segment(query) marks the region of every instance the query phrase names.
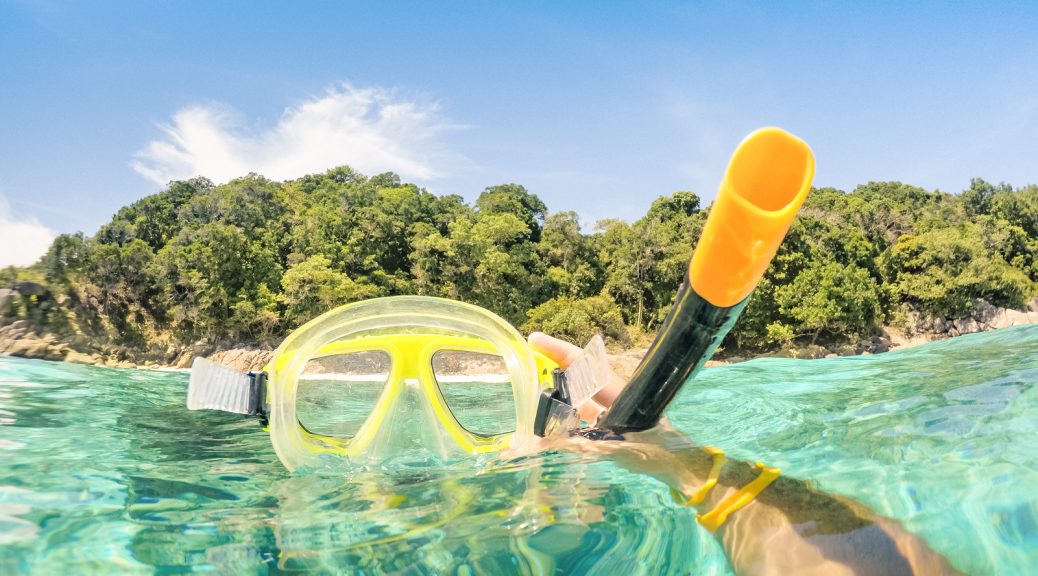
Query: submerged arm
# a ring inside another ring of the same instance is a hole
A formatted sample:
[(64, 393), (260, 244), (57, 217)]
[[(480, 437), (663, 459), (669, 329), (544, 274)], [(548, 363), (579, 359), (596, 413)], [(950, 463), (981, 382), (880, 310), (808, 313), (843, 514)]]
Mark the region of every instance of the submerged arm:
[[(907, 531), (897, 521), (876, 515), (863, 505), (852, 500), (820, 493), (801, 480), (779, 476), (746, 506), (734, 512), (714, 532), (737, 574), (958, 574), (945, 558), (931, 549), (922, 538)], [(684, 503), (702, 488), (710, 477), (715, 461), (715, 451), (696, 445), (665, 422), (646, 432), (627, 433), (623, 441), (589, 441), (576, 437), (563, 444), (565, 448), (602, 453), (628, 469), (653, 476), (675, 491), (675, 498)], [(694, 506), (700, 515), (707, 514), (723, 501), (754, 481), (761, 471), (747, 462), (728, 460), (720, 467), (715, 486)], [(531, 335), (530, 343), (564, 367), (581, 352), (579, 348), (541, 334)], [(622, 387), (622, 380), (614, 375), (607, 395), (594, 398), (605, 408)]]

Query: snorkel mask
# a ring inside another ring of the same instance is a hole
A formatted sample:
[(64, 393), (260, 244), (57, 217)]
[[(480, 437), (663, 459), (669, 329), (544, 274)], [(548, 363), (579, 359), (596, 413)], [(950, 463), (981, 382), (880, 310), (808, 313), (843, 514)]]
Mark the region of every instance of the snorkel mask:
[(407, 453), (420, 453), (441, 459), (519, 449), (530, 444), (534, 437), (576, 426), (575, 406), (599, 390), (594, 383), (607, 381), (608, 367), (601, 338), (594, 339), (581, 359), (565, 372), (545, 356), (532, 350), (522, 336), (502, 318), (480, 307), (446, 299), (418, 296), (400, 296), (368, 300), (339, 307), (307, 323), (286, 337), (262, 372), (242, 374), (200, 358), (193, 364), (187, 403), (189, 409), (214, 409), (258, 416), (267, 420), (273, 449), (289, 471), (315, 463), (323, 455), (337, 455), (365, 462)]

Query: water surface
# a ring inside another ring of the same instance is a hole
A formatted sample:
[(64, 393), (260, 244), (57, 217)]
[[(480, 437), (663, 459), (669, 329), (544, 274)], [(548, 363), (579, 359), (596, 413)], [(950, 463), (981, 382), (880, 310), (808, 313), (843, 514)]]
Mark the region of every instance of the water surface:
[[(712, 537), (697, 526), (693, 511), (676, 505), (663, 484), (590, 456), (552, 452), (492, 463), (461, 462), (445, 467), (288, 474), (255, 422), (238, 416), (184, 410), (186, 375), (100, 368), (0, 357), (0, 573), (320, 573), (324, 572), (474, 574), (523, 573), (730, 574), (725, 557)], [(734, 457), (764, 461), (830, 492), (856, 498), (880, 513), (900, 520), (963, 570), (979, 574), (1026, 574), (1038, 561), (1038, 325), (968, 336), (886, 355), (811, 361), (764, 359), (706, 371), (683, 391), (669, 414), (673, 423), (698, 442), (718, 446)]]

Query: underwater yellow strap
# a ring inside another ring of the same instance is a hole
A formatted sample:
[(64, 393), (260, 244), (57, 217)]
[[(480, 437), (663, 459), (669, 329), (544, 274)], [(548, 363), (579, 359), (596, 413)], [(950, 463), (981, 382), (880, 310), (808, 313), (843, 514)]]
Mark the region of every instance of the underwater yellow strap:
[[(762, 471), (757, 478), (719, 503), (710, 511), (704, 514), (697, 514), (697, 518), (702, 526), (712, 533), (716, 531), (727, 519), (730, 515), (749, 504), (780, 475), (781, 470), (759, 462), (754, 466)], [(707, 451), (712, 455), (713, 463), (707, 479), (704, 483), (691, 497), (686, 499), (680, 492), (672, 489), (671, 494), (675, 501), (684, 506), (695, 506), (703, 502), (717, 482), (720, 472), (727, 460), (722, 450), (714, 447), (706, 447)]]
[(716, 484), (718, 480), (720, 472), (727, 460), (722, 449), (708, 446), (704, 449), (711, 455), (713, 460), (711, 469), (705, 482), (691, 497), (686, 499), (681, 493), (673, 489), (671, 490), (671, 494), (675, 501), (684, 506), (696, 506), (705, 500), (711, 490)]
[(702, 526), (711, 532), (716, 531), (727, 519), (729, 515), (749, 504), (781, 474), (780, 469), (767, 466), (762, 463), (758, 462), (755, 467), (761, 470), (757, 478), (731, 495), (726, 498), (706, 514), (698, 514), (697, 518)]

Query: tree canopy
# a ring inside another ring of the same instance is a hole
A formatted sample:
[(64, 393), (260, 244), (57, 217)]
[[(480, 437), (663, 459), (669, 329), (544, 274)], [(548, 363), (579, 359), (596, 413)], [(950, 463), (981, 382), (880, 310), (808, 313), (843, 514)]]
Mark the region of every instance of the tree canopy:
[[(526, 330), (545, 330), (582, 343), (596, 331), (619, 343), (629, 343), (628, 329), (651, 332), (659, 326), (672, 302), (709, 211), (695, 193), (684, 191), (657, 198), (643, 217), (631, 223), (604, 219), (586, 233), (576, 212), (551, 212), (537, 196), (519, 184), (489, 186), (469, 205), (458, 195), (436, 196), (389, 173), (367, 177), (345, 167), (283, 183), (252, 174), (218, 186), (203, 178), (173, 182), (163, 191), (125, 207), (93, 235), (61, 234), (34, 267), (0, 270), (0, 287), (31, 278), (46, 285), (60, 306), (47, 312), (52, 327), (73, 327), (93, 338), (128, 346), (155, 347), (276, 342), (290, 330), (334, 306), (375, 296), (421, 294), (458, 299), (484, 306)], [(871, 182), (846, 193), (832, 188), (814, 189), (724, 347), (729, 351), (756, 352), (793, 341), (853, 340), (871, 335), (906, 308), (936, 315), (966, 315), (977, 299), (1016, 308), (1035, 295), (1038, 272), (1038, 187), (1015, 188), (974, 179), (960, 195), (931, 191), (898, 182)]]

